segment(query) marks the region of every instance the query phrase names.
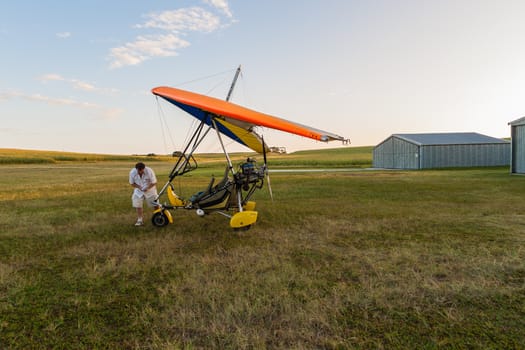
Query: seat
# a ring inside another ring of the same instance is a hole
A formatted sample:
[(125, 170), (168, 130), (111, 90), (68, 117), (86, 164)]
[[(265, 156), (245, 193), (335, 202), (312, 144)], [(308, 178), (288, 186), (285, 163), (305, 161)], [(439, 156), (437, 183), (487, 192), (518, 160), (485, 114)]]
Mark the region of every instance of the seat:
[(193, 204), (200, 207), (212, 205), (222, 202), (224, 196), (228, 191), (229, 174), (230, 168), (226, 167), (223, 178), (214, 187), (215, 179), (213, 176), (205, 190), (198, 192), (191, 197), (190, 200)]

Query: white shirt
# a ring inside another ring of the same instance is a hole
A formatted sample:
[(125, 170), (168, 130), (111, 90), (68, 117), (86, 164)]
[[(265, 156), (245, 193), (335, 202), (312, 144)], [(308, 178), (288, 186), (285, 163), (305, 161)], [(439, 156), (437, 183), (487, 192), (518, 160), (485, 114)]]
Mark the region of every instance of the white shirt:
[(140, 190), (147, 188), (152, 184), (156, 184), (157, 180), (154, 171), (150, 168), (146, 166), (141, 177), (136, 168), (132, 169), (129, 174), (129, 181), (130, 185), (137, 184), (141, 188), (135, 188), (134, 190), (135, 194), (141, 196), (142, 194), (157, 191), (155, 186), (152, 187), (147, 191)]

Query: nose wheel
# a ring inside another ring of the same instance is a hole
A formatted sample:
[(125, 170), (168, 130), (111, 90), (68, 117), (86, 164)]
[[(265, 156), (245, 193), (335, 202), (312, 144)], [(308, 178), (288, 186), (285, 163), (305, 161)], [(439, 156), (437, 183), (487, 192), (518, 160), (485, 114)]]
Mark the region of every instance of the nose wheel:
[(165, 226), (169, 224), (169, 220), (167, 216), (164, 212), (156, 212), (158, 213), (154, 213), (152, 217), (152, 224), (157, 227), (161, 227)]

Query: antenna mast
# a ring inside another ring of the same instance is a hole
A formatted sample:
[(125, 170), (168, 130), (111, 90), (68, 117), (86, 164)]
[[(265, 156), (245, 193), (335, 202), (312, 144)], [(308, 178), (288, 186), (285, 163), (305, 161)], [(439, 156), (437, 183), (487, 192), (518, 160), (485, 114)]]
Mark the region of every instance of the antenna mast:
[(226, 98), (226, 101), (229, 101), (234, 88), (239, 75), (241, 71), (241, 65), (239, 65), (239, 66), (237, 69), (234, 77), (230, 88)]

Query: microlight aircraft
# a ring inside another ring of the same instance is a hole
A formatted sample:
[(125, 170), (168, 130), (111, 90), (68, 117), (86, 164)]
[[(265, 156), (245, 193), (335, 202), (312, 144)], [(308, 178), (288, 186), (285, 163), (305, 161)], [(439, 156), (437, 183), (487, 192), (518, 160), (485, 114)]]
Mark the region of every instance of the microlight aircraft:
[[(266, 154), (269, 150), (262, 136), (255, 132), (255, 127), (264, 127), (274, 129), (325, 142), (336, 140), (349, 144), (349, 140), (338, 135), (249, 109), (228, 101), (240, 71), (240, 66), (237, 70), (226, 100), (219, 99), (171, 87), (157, 87), (152, 89), (152, 93), (174, 105), (198, 119), (199, 123), (183, 150), (173, 154), (177, 159), (167, 182), (160, 191), (156, 201), (159, 205), (152, 215), (153, 226), (162, 227), (174, 222), (171, 210), (182, 209), (195, 210), (197, 215), (202, 216), (215, 212), (229, 218), (230, 227), (237, 229), (247, 229), (257, 221), (258, 214), (255, 210), (255, 202), (250, 200), (255, 191), (262, 188), (266, 177), (270, 195), (273, 197), (270, 187)], [(176, 193), (172, 183), (174, 179), (196, 169), (198, 165), (193, 153), (210, 132), (215, 133), (225, 156), (226, 165), (223, 177), (218, 182), (212, 177), (208, 187), (186, 199), (181, 197)], [(254, 158), (248, 158), (236, 170), (223, 143), (223, 135), (263, 155), (264, 163), (258, 166)], [(160, 204), (159, 198), (166, 195), (169, 203)]]

